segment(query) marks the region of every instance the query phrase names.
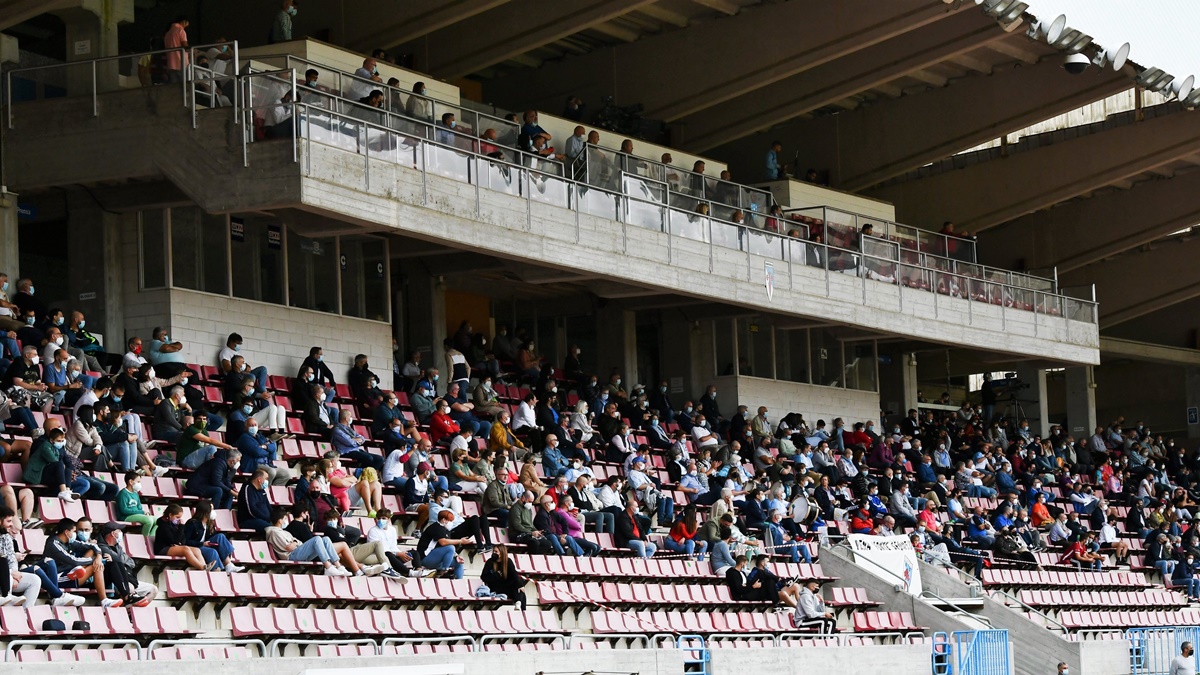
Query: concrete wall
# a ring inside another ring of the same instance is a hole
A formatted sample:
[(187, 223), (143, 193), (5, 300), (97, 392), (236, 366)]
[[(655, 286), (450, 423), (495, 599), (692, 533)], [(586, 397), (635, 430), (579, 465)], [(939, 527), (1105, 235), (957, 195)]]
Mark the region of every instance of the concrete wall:
[(712, 672), (717, 674), (750, 673), (757, 675), (825, 675), (836, 673), (840, 675), (874, 675), (886, 669), (887, 675), (928, 675), (930, 667), (930, 645), (912, 645), (863, 646), (851, 647), (816, 647), (761, 649), (720, 649), (712, 651)]
[(769, 189), (775, 198), (785, 209), (821, 206), (827, 206), (888, 221), (895, 222), (895, 207), (887, 202), (833, 189), (827, 188), (797, 180), (785, 180), (760, 184), (759, 187)]
[[(1085, 364), (1098, 360), (1096, 326), (1030, 312), (1017, 311), (864, 280), (851, 274), (825, 273), (821, 269), (775, 260), (775, 296), (767, 302), (762, 274), (767, 258), (589, 215), (577, 214), (559, 207), (488, 190), (480, 190), (478, 214), (474, 186), (430, 173), (425, 181), (418, 172), (390, 162), (370, 160), (370, 191), (363, 156), (316, 143), (301, 145), (303, 153), (311, 153), (311, 172), (303, 180), (303, 204), (310, 210), (399, 229), (412, 236), (565, 269), (589, 268), (606, 276), (685, 295), (728, 302), (786, 314), (841, 321), (881, 332), (932, 338), (954, 344), (971, 344), (981, 349), (1042, 356)], [(310, 157), (304, 156), (300, 166), (309, 166)]]
[(727, 416), (736, 412), (736, 404), (746, 404), (753, 414), (760, 405), (767, 405), (772, 420), (778, 420), (791, 411), (801, 413), (811, 426), (820, 418), (831, 424), (833, 418), (840, 417), (846, 420), (849, 427), (853, 422), (879, 418), (879, 393), (859, 391), (761, 378), (740, 376), (725, 376), (714, 378), (713, 383), (718, 386), (719, 401), (734, 401), (734, 405), (722, 410)]

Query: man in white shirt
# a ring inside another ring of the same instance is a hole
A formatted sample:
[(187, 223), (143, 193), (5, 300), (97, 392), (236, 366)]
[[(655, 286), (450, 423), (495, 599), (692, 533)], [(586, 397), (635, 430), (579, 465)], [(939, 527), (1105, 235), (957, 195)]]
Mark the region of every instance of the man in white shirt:
[(127, 351), (123, 357), (123, 368), (127, 369), (131, 367), (139, 367), (148, 361), (141, 356), (142, 350), (142, 340), (136, 336), (132, 336), (127, 343)]
[[(428, 576), (431, 571), (421, 570), (417, 574), (412, 570), (410, 564), (412, 560), (411, 554), (399, 551), (397, 532), (391, 521), (392, 513), (389, 509), (383, 508), (377, 512), (374, 525), (367, 533), (366, 538), (367, 544), (360, 544), (352, 549), (357, 560), (359, 554), (358, 549), (362, 548), (373, 553), (381, 549), (392, 569), (402, 577), (417, 576)], [(377, 541), (380, 545), (377, 549), (375, 545)]]
[(817, 626), (819, 634), (831, 634), (835, 632), (836, 624), (833, 613), (828, 611), (820, 595), (820, 585), (819, 581), (811, 579), (805, 583), (799, 594), (794, 620), (797, 627), (808, 627)]
[(1181, 646), (1181, 654), (1173, 659), (1168, 675), (1195, 675), (1196, 671), (1194, 664), (1193, 656), (1194, 650), (1191, 643), (1184, 641)]
[(530, 430), (537, 429), (536, 418), (534, 408), (537, 403), (537, 399), (535, 395), (531, 393), (526, 395), (524, 399), (519, 405), (513, 420), (512, 427), (512, 431)]

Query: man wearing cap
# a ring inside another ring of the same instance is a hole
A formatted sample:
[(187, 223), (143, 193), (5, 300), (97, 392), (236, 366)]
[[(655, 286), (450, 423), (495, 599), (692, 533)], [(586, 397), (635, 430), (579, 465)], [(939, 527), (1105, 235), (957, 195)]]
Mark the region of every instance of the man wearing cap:
[(137, 579), (136, 572), (136, 563), (123, 548), (123, 532), (126, 528), (126, 524), (118, 521), (110, 521), (99, 526), (97, 542), (103, 555), (112, 561), (107, 569), (112, 570), (119, 566), (128, 580), (135, 594), (142, 596), (142, 599), (134, 603), (135, 606), (146, 606), (157, 596), (158, 590), (155, 585)]
[(835, 628), (836, 624), (833, 613), (828, 611), (820, 595), (820, 582), (814, 579), (808, 579), (799, 593), (796, 611), (794, 615), (794, 622), (798, 628), (817, 626), (819, 634), (830, 634), (836, 632)]
[(237, 502), (237, 520), (239, 527), (253, 529), (261, 536), (271, 524), (271, 506), (268, 499), (265, 487), (269, 478), (267, 470), (261, 469), (256, 470), (251, 480), (245, 483), (240, 490)]

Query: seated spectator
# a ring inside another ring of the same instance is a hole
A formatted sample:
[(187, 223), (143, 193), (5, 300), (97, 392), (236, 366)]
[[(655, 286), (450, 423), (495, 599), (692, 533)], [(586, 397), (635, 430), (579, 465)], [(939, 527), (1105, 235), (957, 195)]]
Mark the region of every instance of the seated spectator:
[(637, 499), (630, 497), (623, 512), (617, 516), (615, 522), (616, 534), (614, 538), (618, 545), (623, 544), (640, 557), (648, 559), (652, 557), (658, 548), (648, 540), (648, 533), (639, 521), (637, 514), (639, 503)]
[(85, 329), (86, 322), (84, 314), (79, 311), (72, 311), (67, 331), (69, 344), (81, 350), (88, 357), (92, 357), (87, 361), (94, 371), (105, 372), (105, 367), (113, 367), (119, 365), (120, 356), (107, 354), (97, 338)]
[(244, 473), (253, 473), (260, 467), (267, 471), (271, 485), (281, 486), (287, 485), (292, 476), (290, 471), (286, 466), (280, 467), (275, 465), (277, 458), (277, 444), (266, 437), (259, 430), (258, 421), (252, 418), (247, 420), (244, 431), (236, 440), (236, 448), (241, 454), (240, 470)]
[(535, 495), (532, 491), (527, 490), (522, 495), (519, 501), (513, 504), (508, 515), (508, 527), (513, 542), (527, 547), (530, 553), (545, 555), (555, 550), (549, 539), (549, 533), (538, 529), (534, 523), (536, 514), (534, 505)]
[(799, 628), (817, 626), (819, 634), (825, 635), (837, 632), (833, 613), (827, 610), (820, 593), (820, 582), (815, 579), (809, 579), (804, 584), (798, 595), (796, 611), (794, 615), (794, 623)]
[(699, 518), (694, 505), (688, 505), (682, 515), (672, 526), (667, 537), (663, 541), (664, 545), (668, 550), (690, 556), (695, 556), (695, 560), (702, 563), (709, 543), (697, 537), (700, 526)]
[(773, 603), (777, 602), (777, 592), (768, 579), (751, 577), (752, 572), (747, 570), (748, 559), (746, 555), (738, 555), (735, 559), (735, 563), (733, 567), (727, 569), (725, 575), (731, 598), (735, 601), (740, 602), (766, 601)]
[(376, 398), (374, 383), (378, 383), (379, 379), (370, 369), (367, 355), (359, 353), (354, 358), (354, 365), (349, 369), (348, 382), (355, 402), (372, 409), (378, 405), (382, 398)]
[(542, 481), (538, 475), (537, 469), (538, 461), (532, 456), (526, 459), (522, 468), (519, 479), (520, 484), (540, 498), (548, 489), (547, 484)]
[(209, 500), (215, 508), (231, 510), (235, 493), (233, 480), (240, 463), (241, 453), (236, 449), (218, 451), (195, 471), (187, 480), (184, 489), (184, 494)]
[(66, 478), (66, 469), (62, 458), (66, 453), (66, 437), (62, 428), (52, 427), (42, 437), (35, 439), (32, 445), (28, 462), (23, 473), (23, 481), (33, 485), (46, 485), (57, 491), (58, 498), (71, 504), (76, 501)]
[(516, 356), (516, 367), (520, 375), (524, 378), (535, 382), (539, 378), (541, 371), (541, 367), (540, 360), (536, 354), (535, 345), (533, 341), (527, 341), (522, 344)]
[[(195, 420), (191, 406), (186, 402), (184, 389), (178, 386), (171, 389), (166, 398), (154, 398), (155, 402), (153, 409), (154, 419), (152, 428), (154, 437), (170, 443), (179, 443), (186, 427), (191, 425)], [(135, 408), (134, 412), (141, 412)], [(132, 384), (136, 388), (136, 383)]]
[[(271, 442), (277, 442), (283, 439), (287, 429), (286, 410), (274, 403), (274, 393), (269, 391), (257, 392), (252, 381), (248, 378), (244, 378), (231, 397), (235, 411), (240, 413), (247, 420), (252, 419), (258, 422), (258, 427), (263, 429)], [(235, 364), (241, 359), (239, 355), (234, 357)]]
[(215, 455), (218, 450), (233, 450), (233, 446), (207, 435), (207, 414), (203, 412), (191, 413), (185, 410), (182, 418), (184, 427), (183, 433), (178, 438), (176, 444), (176, 460), (179, 465), (188, 469), (196, 469)]
[(261, 535), (272, 525), (272, 513), (266, 490), (269, 475), (267, 471), (260, 467), (253, 475), (250, 481), (243, 484), (237, 500), (237, 522), (239, 527), (245, 529), (252, 529)]
[[(38, 409), (45, 415), (50, 415), (54, 399), (47, 384), (43, 383), (41, 370), (39, 366), (40, 360), (35, 345), (25, 345), (22, 351), (22, 358), (13, 360), (0, 383), (7, 396), (12, 408)], [(36, 437), (36, 426), (32, 426), (31, 433)]]
[[(710, 568), (713, 574), (718, 577), (726, 577), (729, 570), (734, 568), (736, 564), (733, 554), (735, 543), (733, 530), (726, 524), (722, 523), (717, 531), (717, 537), (713, 545), (710, 557)], [(732, 524), (732, 516), (727, 514), (729, 523)]]
[(495, 422), (492, 426), (488, 441), (488, 447), (493, 448), (498, 452), (502, 450), (508, 452), (514, 459), (521, 460), (528, 454), (529, 450), (510, 426), (511, 416), (507, 410), (502, 410), (498, 415)]
[(399, 406), (398, 399), (394, 393), (389, 392), (375, 410), (372, 417), (371, 430), (372, 437), (379, 440), (383, 440), (385, 434), (390, 426), (392, 421), (398, 419), (402, 423), (402, 427), (410, 426), (415, 429), (415, 424), (408, 422)]
[(451, 496), (448, 490), (438, 489), (429, 503), (428, 512), (428, 519), (435, 522), (439, 513), (444, 510), (450, 511), (454, 515), (447, 527), (452, 537), (467, 537), (475, 541), (477, 549), (484, 553), (490, 553), (492, 546), (488, 529), (479, 516), (464, 516), (462, 499), (456, 496)]
[[(323, 564), (325, 576), (353, 576), (339, 561), (337, 553), (333, 549), (333, 544), (327, 537), (315, 536), (302, 543), (290, 532), (283, 527), (288, 515), (287, 510), (280, 506), (275, 506), (270, 513), (270, 524), (264, 531), (264, 537), (277, 558), (300, 562), (317, 560)], [(260, 474), (265, 478), (265, 473)]]
[(418, 542), (417, 551), (420, 556), (420, 566), (425, 569), (436, 570), (444, 575), (448, 574), (457, 580), (463, 577), (463, 559), (458, 555), (455, 547), (474, 543), (471, 537), (453, 538), (448, 528), (455, 514), (446, 508), (437, 513), (436, 521), (425, 528)]
[[(86, 517), (77, 522), (68, 517), (55, 524), (52, 536), (46, 540), (43, 558), (54, 562), (58, 571), (67, 570), (63, 574), (66, 580), (63, 585), (67, 588), (79, 588), (91, 580), (101, 601), (101, 607), (136, 606), (148, 599), (148, 595), (141, 592), (128, 569), (122, 565), (106, 565), (100, 546), (90, 540), (92, 524)], [(111, 583), (115, 597), (110, 597), (108, 589)], [(82, 527), (86, 534), (79, 534)]]
[[(21, 530), (20, 523), (15, 518), (15, 511), (5, 506), (0, 506), (0, 605), (15, 605), (34, 606), (39, 592), (45, 590), (53, 607), (78, 607), (84, 605), (85, 599), (78, 595), (65, 593), (61, 590), (57, 565), (53, 559), (44, 558), (36, 562), (31, 558), (23, 567), (17, 553), (13, 534)], [(28, 553), (21, 553), (20, 558), (25, 559)]]
[(302, 407), (302, 420), (306, 432), (317, 435), (326, 440), (330, 440), (335, 426), (338, 422), (338, 417), (333, 408), (326, 405), (327, 395), (323, 388), (317, 384), (301, 385), (304, 395), (300, 400)]
[(576, 539), (565, 532), (568, 528), (561, 523), (556, 523), (552, 516), (556, 509), (557, 505), (555, 496), (551, 494), (543, 494), (539, 499), (540, 507), (534, 517), (534, 526), (537, 532), (541, 532), (555, 553), (560, 556), (566, 555), (568, 551), (576, 557), (585, 555), (584, 549)]
[[(326, 534), (316, 534), (312, 528), (313, 517), (309, 510), (303, 504), (295, 504), (290, 508), (291, 518), (285, 530), (303, 544), (315, 538), (324, 539), (329, 542), (330, 548), (347, 571), (354, 576), (375, 576), (383, 573), (390, 566), (384, 563), (364, 567), (359, 565), (348, 543), (343, 535), (341, 528), (334, 528), (332, 537)], [(327, 529), (328, 517), (322, 519), (322, 529)]]
[[(363, 565), (383, 564), (389, 567), (380, 573), (384, 576), (395, 579), (421, 575), (411, 568), (412, 556), (408, 553), (400, 551), (398, 545), (398, 534), (392, 523), (393, 513), (385, 508), (378, 511), (371, 529), (367, 531), (366, 542), (353, 547), (352, 552), (356, 560)], [(378, 556), (382, 552), (382, 559)]]
[(183, 522), (183, 509), (177, 504), (170, 504), (158, 520), (153, 541), (153, 551), (155, 555), (164, 556), (182, 557), (192, 569), (212, 571), (220, 564), (218, 560), (206, 561), (198, 546), (187, 546)]
[(361, 465), (371, 467), (378, 471), (382, 470), (384, 462), (383, 457), (368, 452), (364, 449), (367, 439), (355, 431), (351, 426), (353, 414), (350, 410), (342, 410), (339, 415), (337, 425), (333, 428), (332, 437), (332, 445), (341, 457), (352, 460)]
[(646, 461), (640, 457), (636, 457), (632, 462), (632, 470), (628, 472), (629, 487), (635, 492), (639, 501), (649, 509), (648, 513), (656, 513), (659, 525), (665, 527), (674, 520), (674, 500), (661, 492), (658, 487), (645, 472)]
[(119, 491), (114, 506), (117, 520), (138, 524), (142, 526), (141, 534), (146, 536), (153, 537), (156, 527), (156, 520), (147, 511), (140, 498), (142, 475), (135, 470), (128, 470), (124, 476), (125, 487)]
[(159, 374), (167, 378), (173, 377), (184, 369), (185, 363), (183, 352), (183, 343), (176, 341), (171, 341), (165, 328), (155, 327), (152, 331), (152, 338), (148, 345), (148, 349), (138, 350), (137, 356), (146, 358), (154, 366)]
[[(456, 448), (451, 451), (450, 481), (457, 491), (467, 494), (481, 494), (486, 490), (487, 478), (474, 471), (470, 462), (467, 449)], [(469, 438), (469, 432), (463, 431)]]
[(191, 517), (184, 526), (184, 545), (199, 549), (209, 569), (221, 570), (231, 574), (244, 571), (244, 567), (232, 563), (233, 546), (223, 533), (217, 532), (212, 516), (213, 503), (203, 499), (196, 506)]
[[(237, 333), (231, 333), (227, 339), (226, 346), (218, 353), (218, 365), (221, 372), (227, 375), (234, 372), (232, 359), (240, 352), (243, 342), (242, 337)], [(255, 381), (255, 391), (262, 393), (267, 390), (267, 383), (268, 373), (265, 366), (251, 367), (243, 358), (237, 373), (250, 376)]]

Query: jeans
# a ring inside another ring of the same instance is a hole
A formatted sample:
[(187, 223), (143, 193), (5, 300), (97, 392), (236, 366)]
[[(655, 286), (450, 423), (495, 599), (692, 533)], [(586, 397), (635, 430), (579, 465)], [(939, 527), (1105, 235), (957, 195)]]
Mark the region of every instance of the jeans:
[[(600, 548), (593, 543), (583, 540), (577, 540), (573, 537), (569, 535), (562, 535), (565, 540), (565, 549), (559, 535), (548, 534), (547, 538), (557, 554), (561, 556), (566, 555), (566, 552), (569, 548), (571, 555), (578, 557), (594, 555)], [(585, 554), (585, 550), (591, 552)]]
[(127, 471), (136, 469), (137, 449), (136, 442), (123, 441), (118, 443), (107, 445), (106, 448), (113, 460), (121, 466), (122, 470)]
[(315, 536), (302, 544), (288, 555), (288, 559), (294, 561), (309, 561), (318, 560), (324, 563), (336, 563), (338, 559), (331, 542), (326, 536)]
[(372, 467), (378, 472), (382, 472), (384, 462), (384, 458), (378, 455), (372, 454), (363, 450), (354, 450), (346, 452), (342, 452), (340, 457), (353, 460), (363, 467)]
[(7, 355), (8, 359), (13, 359), (20, 355), (21, 351), (17, 343), (16, 339), (4, 336), (0, 336), (0, 346), (3, 346), (3, 351), (0, 351), (0, 356)]
[(463, 565), (456, 560), (456, 552), (453, 546), (448, 545), (437, 547), (423, 558), (421, 564), (422, 568), (443, 570), (452, 569), (454, 573), (454, 578), (459, 579), (463, 578)]
[[(689, 556), (696, 555), (697, 562), (703, 562), (705, 553), (707, 549), (707, 542), (690, 539), (685, 539), (683, 543), (679, 543), (667, 536), (663, 541), (665, 547), (673, 552), (685, 554)], [(793, 562), (798, 562), (798, 560), (793, 560)]]
[(653, 543), (635, 539), (627, 541), (627, 547), (634, 552), (640, 557), (645, 558), (650, 558), (653, 556), (657, 549)]
[(985, 486), (972, 484), (967, 487), (967, 496), (974, 498), (995, 498), (997, 494), (996, 490)]
[(70, 489), (86, 499), (100, 499), (104, 501), (114, 501), (119, 490), (115, 484), (107, 483), (101, 480), (88, 476), (81, 475), (74, 480), (70, 485)]
[(213, 486), (199, 486), (195, 488), (185, 485), (185, 494), (207, 499), (211, 502), (214, 509), (231, 509), (233, 502), (233, 496), (229, 491), (219, 487)]
[[(44, 558), (41, 562), (21, 568), (20, 571), (27, 574), (33, 574), (40, 578), (41, 582), (41, 588), (46, 590), (48, 597), (54, 599), (63, 595), (58, 583), (58, 571), (57, 566), (54, 560), (49, 558)], [(27, 600), (26, 605), (33, 605)]]
[(397, 489), (398, 491), (403, 492), (405, 486), (408, 481), (407, 477), (399, 476), (394, 478), (389, 481), (384, 482), (385, 485), (389, 485)]
[(255, 381), (255, 389), (257, 393), (263, 393), (266, 389), (268, 375), (265, 366), (259, 366), (249, 371), (249, 375), (253, 377)]
[(1195, 577), (1188, 577), (1190, 578), (1174, 580), (1172, 582), (1174, 586), (1185, 589), (1189, 598), (1195, 599), (1200, 598), (1200, 580)]
[(11, 413), (12, 418), (28, 431), (31, 432), (38, 427), (30, 409), (27, 407), (12, 406)]
[(215, 546), (201, 546), (200, 549), (202, 556), (206, 562), (215, 563), (214, 569), (225, 571), (223, 561), (230, 559), (233, 553), (233, 547), (223, 533), (215, 533), (207, 539), (207, 543), (215, 544)]
[(193, 470), (197, 469), (205, 462), (216, 454), (217, 450), (216, 446), (206, 445), (195, 450), (178, 462), (180, 466)]
[(803, 559), (805, 563), (812, 563), (811, 555), (807, 547), (804, 543), (794, 540), (784, 543), (777, 543), (775, 546), (775, 553), (784, 553), (790, 555), (791, 563), (798, 563)]
[(1171, 577), (1175, 567), (1175, 561), (1171, 560), (1159, 560), (1154, 563), (1156, 569), (1157, 567), (1164, 579), (1170, 578)]
[(662, 526), (667, 526), (673, 521), (675, 512), (673, 499), (664, 496), (660, 496), (657, 505), (657, 509), (658, 523)]
[(596, 532), (606, 532), (611, 534), (615, 533), (615, 518), (613, 514), (603, 511), (589, 511), (583, 513), (585, 524), (590, 523), (596, 523)]

